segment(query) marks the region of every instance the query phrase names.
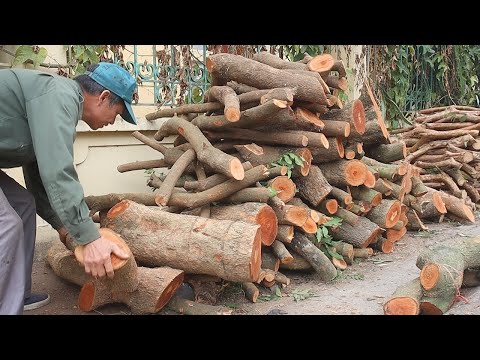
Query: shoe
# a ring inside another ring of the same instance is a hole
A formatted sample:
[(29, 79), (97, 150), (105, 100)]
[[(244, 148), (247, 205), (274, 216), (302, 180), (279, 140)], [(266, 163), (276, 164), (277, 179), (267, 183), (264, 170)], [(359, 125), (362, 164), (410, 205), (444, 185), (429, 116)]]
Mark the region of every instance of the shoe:
[(48, 294), (44, 293), (37, 293), (39, 294), (32, 293), (30, 297), (25, 299), (24, 302), (24, 311), (33, 310), (41, 307), (48, 304), (50, 301), (50, 297)]

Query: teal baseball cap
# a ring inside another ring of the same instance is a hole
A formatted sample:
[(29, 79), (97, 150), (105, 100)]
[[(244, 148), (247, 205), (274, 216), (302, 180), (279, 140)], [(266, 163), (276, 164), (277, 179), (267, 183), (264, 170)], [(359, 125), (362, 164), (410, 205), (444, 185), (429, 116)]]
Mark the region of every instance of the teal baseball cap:
[(85, 74), (104, 87), (123, 99), (126, 109), (121, 117), (128, 122), (133, 124), (137, 124), (135, 116), (131, 105), (133, 98), (133, 96), (137, 86), (135, 79), (123, 68), (117, 64), (105, 62), (99, 62), (94, 71), (86, 71)]

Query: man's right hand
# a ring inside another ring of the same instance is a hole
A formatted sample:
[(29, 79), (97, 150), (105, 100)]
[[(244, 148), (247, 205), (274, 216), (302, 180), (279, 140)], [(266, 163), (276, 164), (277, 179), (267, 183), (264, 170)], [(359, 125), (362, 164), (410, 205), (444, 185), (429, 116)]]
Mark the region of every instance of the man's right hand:
[(103, 237), (101, 237), (84, 246), (83, 251), (83, 261), (85, 268), (85, 272), (91, 274), (94, 278), (106, 276), (113, 279), (114, 273), (110, 255), (113, 253), (121, 259), (129, 259), (129, 254), (124, 251), (116, 244)]

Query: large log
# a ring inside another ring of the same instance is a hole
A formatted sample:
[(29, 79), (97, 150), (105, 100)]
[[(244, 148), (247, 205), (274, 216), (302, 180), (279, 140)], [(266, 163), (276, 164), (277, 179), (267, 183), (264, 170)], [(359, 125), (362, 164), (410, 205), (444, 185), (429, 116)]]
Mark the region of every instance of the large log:
[(253, 60), (238, 55), (226, 54), (215, 54), (206, 58), (206, 66), (209, 72), (221, 83), (225, 83), (230, 80), (235, 81), (261, 89), (280, 87), (287, 87), (296, 88), (296, 93), (295, 97), (301, 100), (328, 105), (325, 93), (320, 83), (315, 79), (311, 77), (294, 74), (284, 70), (280, 70)]
[(138, 262), (147, 266), (169, 266), (186, 271), (188, 273), (209, 274), (233, 281), (256, 281), (260, 270), (261, 247), (261, 235), (260, 226), (240, 221), (216, 220), (187, 215), (173, 214), (161, 211), (156, 211), (131, 201), (125, 200), (114, 206), (107, 214), (107, 226), (120, 234), (127, 243)]
[(366, 122), (365, 111), (363, 106), (362, 101), (357, 99), (349, 103), (341, 109), (333, 110), (327, 113), (322, 115), (322, 119), (348, 122), (353, 129), (360, 135), (364, 135), (366, 128)]
[(420, 312), (420, 303), (423, 293), (419, 278), (416, 278), (399, 287), (385, 303), (383, 307), (384, 313), (386, 315), (418, 315)]
[(383, 230), (374, 223), (368, 219), (364, 217), (360, 216), (358, 219), (357, 224), (353, 226), (345, 222), (334, 231), (332, 231), (332, 236), (335, 240), (339, 240), (353, 245), (354, 247), (361, 248), (365, 248), (371, 243), (381, 234)]

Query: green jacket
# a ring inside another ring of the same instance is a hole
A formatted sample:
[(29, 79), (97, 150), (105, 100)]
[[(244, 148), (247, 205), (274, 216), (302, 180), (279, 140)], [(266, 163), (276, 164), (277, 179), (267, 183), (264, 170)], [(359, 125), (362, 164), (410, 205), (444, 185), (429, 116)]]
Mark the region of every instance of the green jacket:
[(34, 195), (38, 214), (56, 229), (64, 225), (79, 244), (86, 244), (100, 237), (99, 231), (89, 216), (89, 210), (84, 198), (84, 193), (74, 166), (73, 153), (73, 145), (76, 134), (76, 125), (82, 116), (83, 106), (82, 90), (76, 81), (55, 75), (38, 71), (21, 69), (0, 69), (0, 168), (6, 168), (22, 166), (27, 189)]

